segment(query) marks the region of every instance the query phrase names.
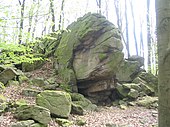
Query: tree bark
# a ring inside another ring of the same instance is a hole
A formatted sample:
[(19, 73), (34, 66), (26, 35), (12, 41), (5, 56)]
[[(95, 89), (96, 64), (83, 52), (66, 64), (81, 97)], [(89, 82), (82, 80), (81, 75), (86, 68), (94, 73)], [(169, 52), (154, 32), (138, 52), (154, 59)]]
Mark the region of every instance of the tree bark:
[(148, 67), (148, 71), (151, 72), (151, 58), (152, 60), (151, 56), (152, 58), (151, 52), (152, 54), (151, 40), (151, 33), (150, 26), (151, 28), (150, 17), (150, 0), (147, 0), (147, 42), (148, 52), (148, 56), (147, 60), (148, 58), (147, 63)]
[(55, 32), (55, 19), (54, 6), (54, 0), (50, 0), (50, 7), (52, 19), (52, 32)]
[(138, 50), (138, 46), (136, 34), (136, 26), (135, 22), (134, 11), (132, 3), (132, 1), (130, 1), (131, 12), (132, 16), (133, 26), (133, 34), (135, 43), (136, 55), (139, 55)]
[(99, 10), (98, 13), (101, 14), (101, 0), (96, 0), (97, 5)]
[(156, 16), (157, 24), (156, 22), (157, 27), (157, 31), (158, 49), (158, 64), (159, 72), (158, 76), (159, 92), (159, 109), (158, 107), (159, 115), (159, 127), (170, 127), (170, 0), (156, 0)]
[(20, 22), (19, 31), (18, 40), (18, 44), (21, 44), (22, 42), (22, 34), (23, 30), (24, 18), (25, 2), (25, 0), (22, 1), (22, 2), (19, 0), (17, 1), (19, 2), (21, 9), (21, 13), (20, 11), (21, 15)]
[(125, 15), (126, 29), (126, 46), (128, 58), (130, 57), (129, 43), (129, 32), (128, 27), (129, 29), (128, 24), (127, 11), (127, 0), (125, 0)]
[[(64, 4), (65, 0), (62, 0), (61, 8), (60, 12), (61, 10), (60, 15), (58, 28), (59, 30), (63, 29), (64, 21)], [(61, 26), (62, 24), (62, 28)]]

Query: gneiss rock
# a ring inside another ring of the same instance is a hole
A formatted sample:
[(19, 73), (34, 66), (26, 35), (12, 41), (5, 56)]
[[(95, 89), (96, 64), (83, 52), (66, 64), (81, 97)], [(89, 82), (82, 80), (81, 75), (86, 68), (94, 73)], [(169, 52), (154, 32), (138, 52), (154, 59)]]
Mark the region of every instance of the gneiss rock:
[(51, 121), (50, 112), (48, 109), (40, 106), (34, 105), (20, 105), (22, 106), (18, 107), (15, 113), (15, 116), (17, 119), (24, 120), (32, 119), (39, 122), (40, 123), (44, 125), (46, 125)]
[[(55, 66), (59, 73), (69, 84), (73, 86), (77, 85), (80, 93), (87, 93), (88, 96), (90, 96), (94, 93), (104, 91), (109, 91), (115, 87), (114, 76), (116, 73), (120, 64), (122, 61), (124, 56), (122, 52), (123, 46), (121, 40), (121, 35), (119, 30), (110, 22), (103, 16), (99, 14), (93, 14), (89, 13), (84, 16), (80, 18), (75, 22), (68, 26), (69, 31), (65, 31), (62, 36), (60, 43), (55, 53), (56, 61)], [(77, 84), (76, 83), (77, 80)]]
[(36, 104), (40, 106), (44, 107), (50, 110), (51, 114), (56, 116), (61, 117), (67, 118), (69, 115), (71, 111), (71, 98), (69, 94), (70, 93), (67, 93), (63, 91), (54, 91), (46, 90), (37, 95), (36, 100)]

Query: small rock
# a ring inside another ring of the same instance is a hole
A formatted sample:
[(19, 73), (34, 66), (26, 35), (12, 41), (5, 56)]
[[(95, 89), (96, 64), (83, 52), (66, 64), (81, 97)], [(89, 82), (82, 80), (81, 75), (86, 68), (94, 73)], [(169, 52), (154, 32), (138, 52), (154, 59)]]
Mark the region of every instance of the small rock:
[(138, 91), (134, 89), (130, 89), (130, 92), (128, 94), (129, 97), (135, 99), (139, 96), (139, 92)]
[(74, 122), (72, 121), (70, 121), (66, 119), (56, 118), (56, 122), (61, 126), (63, 127), (67, 127), (71, 125), (73, 125)]
[(7, 84), (8, 81), (15, 78), (16, 75), (17, 77), (17, 74), (15, 70), (11, 68), (8, 68), (6, 69), (0, 73), (0, 82), (5, 83), (3, 84)]
[(145, 97), (144, 97), (140, 100), (137, 101), (137, 103), (139, 106), (143, 106), (147, 108), (149, 108), (153, 107), (154, 102), (155, 103), (158, 103), (158, 97), (153, 97), (147, 96)]
[(22, 95), (29, 97), (36, 97), (40, 92), (41, 94), (41, 91), (33, 89), (25, 88), (27, 89), (23, 89), (22, 91)]
[(31, 84), (35, 86), (42, 87), (47, 86), (45, 85), (49, 85), (50, 84), (46, 81), (44, 80), (46, 79), (40, 78), (34, 78), (31, 80)]
[(76, 125), (80, 126), (84, 126), (86, 123), (86, 121), (82, 119), (77, 119), (76, 121)]
[(12, 127), (29, 127), (36, 122), (33, 121), (35, 120), (28, 120), (24, 121), (20, 121), (9, 126)]
[(72, 103), (71, 114), (75, 114), (82, 115), (84, 114), (84, 112), (83, 108), (79, 105)]

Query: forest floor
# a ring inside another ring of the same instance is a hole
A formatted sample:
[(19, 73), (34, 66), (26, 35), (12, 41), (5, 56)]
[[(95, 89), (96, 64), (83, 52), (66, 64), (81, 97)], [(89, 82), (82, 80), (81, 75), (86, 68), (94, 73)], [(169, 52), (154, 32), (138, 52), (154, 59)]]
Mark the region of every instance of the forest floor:
[[(122, 127), (157, 127), (154, 125), (157, 125), (158, 113), (157, 109), (147, 109), (143, 107), (135, 107), (137, 106), (132, 107), (128, 107), (128, 108), (123, 110), (118, 107), (112, 106), (98, 106), (98, 110), (97, 111), (87, 112), (82, 116), (78, 115), (70, 115), (69, 120), (73, 121), (75, 124), (77, 120), (84, 120), (86, 124), (82, 127), (119, 127), (115, 125), (119, 125)], [(22, 85), (18, 86), (9, 86), (4, 90), (2, 94), (7, 97), (10, 101), (14, 101), (22, 99), (25, 99), (28, 103), (33, 104), (35, 104), (35, 98), (33, 97), (26, 97), (21, 95), (22, 90), (28, 86), (28, 83), (23, 83)], [(0, 117), (0, 127), (9, 127), (12, 123), (17, 121), (14, 117), (12, 112), (5, 112), (7, 113), (3, 113)], [(50, 76), (51, 72), (52, 65), (53, 64), (49, 63), (42, 68), (32, 72), (31, 75), (34, 77), (46, 77)], [(56, 120), (52, 120), (48, 127), (59, 127), (59, 125), (55, 122), (54, 121)], [(75, 125), (69, 126), (72, 127), (78, 127), (78, 125), (73, 124)]]

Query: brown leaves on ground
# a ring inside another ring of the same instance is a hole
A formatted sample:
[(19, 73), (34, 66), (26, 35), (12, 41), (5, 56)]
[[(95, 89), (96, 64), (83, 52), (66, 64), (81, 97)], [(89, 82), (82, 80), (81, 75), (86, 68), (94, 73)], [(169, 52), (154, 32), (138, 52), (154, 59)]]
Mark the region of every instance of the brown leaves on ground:
[[(119, 109), (121, 108), (111, 106), (111, 107), (104, 106), (100, 106), (98, 111), (89, 112), (82, 116), (76, 115), (70, 115), (70, 120), (74, 121), (74, 125), (70, 126), (73, 127), (77, 127), (79, 126), (75, 124), (77, 120), (82, 120), (86, 122), (86, 124), (82, 127), (106, 127), (106, 125), (110, 126), (115, 125), (121, 125), (125, 127), (152, 127), (157, 124), (157, 119), (158, 115), (157, 114), (157, 110), (152, 109), (148, 109), (141, 107), (130, 107), (125, 110)], [(31, 97), (26, 97), (21, 95), (22, 90), (28, 86), (28, 83), (23, 83), (22, 85), (18, 86), (12, 86), (6, 87), (6, 89), (1, 93), (5, 96), (11, 101), (16, 101), (21, 99), (25, 99), (29, 104), (35, 104), (35, 98)], [(53, 73), (54, 73), (52, 69), (53, 63), (49, 61), (40, 69), (27, 73), (30, 77), (41, 77), (46, 79), (53, 75)], [(0, 127), (9, 127), (12, 123), (18, 121), (12, 116), (14, 115), (10, 112), (5, 112), (7, 113), (3, 113), (0, 117)], [(57, 123), (53, 120), (52, 120), (48, 127), (58, 127)], [(58, 77), (56, 77), (57, 82), (59, 82), (62, 80)]]

